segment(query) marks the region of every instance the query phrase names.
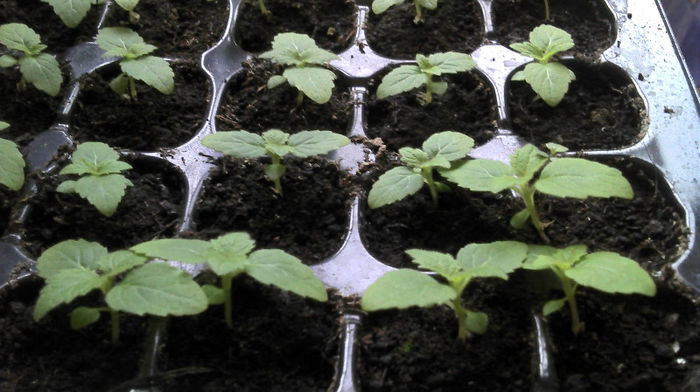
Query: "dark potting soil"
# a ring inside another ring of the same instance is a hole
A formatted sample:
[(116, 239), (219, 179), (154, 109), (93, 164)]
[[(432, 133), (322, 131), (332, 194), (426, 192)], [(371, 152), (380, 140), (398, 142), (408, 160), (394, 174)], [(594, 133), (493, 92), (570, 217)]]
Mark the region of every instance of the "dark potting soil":
[(201, 128), (205, 120), (210, 94), (210, 84), (206, 76), (194, 62), (172, 64), (175, 75), (175, 88), (173, 94), (165, 95), (143, 83), (137, 82), (138, 97), (136, 101), (125, 100), (110, 89), (109, 82), (120, 73), (118, 67), (112, 65), (103, 71), (84, 76), (82, 88), (77, 100), (72, 118), (72, 136), (80, 142), (93, 141), (101, 141), (112, 146), (141, 151), (154, 151), (162, 148), (178, 146), (191, 139)]
[(4, 187), (0, 186), (0, 236), (2, 236), (7, 228), (9, 223), (11, 209), (13, 204), (13, 193)]
[(219, 161), (219, 168), (206, 180), (202, 194), (195, 211), (194, 226), (198, 236), (209, 239), (234, 231), (247, 231), (256, 242), (258, 248), (280, 248), (298, 257), (305, 263), (316, 263), (329, 257), (340, 248), (347, 232), (348, 218), (352, 187), (350, 177), (339, 169), (335, 163), (316, 159), (304, 160), (284, 158), (282, 162), (288, 171), (282, 178), (282, 195), (275, 193), (272, 182), (264, 177), (263, 164), (259, 161), (251, 161), (227, 159)]
[(646, 112), (644, 103), (633, 83), (620, 70), (613, 66), (593, 66), (578, 62), (566, 62), (567, 67), (573, 70), (578, 79), (571, 83), (569, 90), (560, 103), (553, 108), (537, 97), (528, 84), (521, 82), (512, 82), (508, 84), (507, 100), (514, 132), (535, 144), (540, 145), (553, 141), (574, 150), (585, 149), (617, 149), (631, 145), (641, 139), (646, 131)]
[(140, 0), (135, 10), (140, 16), (137, 24), (130, 24), (128, 12), (115, 4), (105, 22), (104, 27), (124, 26), (136, 31), (147, 43), (157, 46), (160, 54), (169, 57), (180, 57), (197, 61), (202, 53), (212, 47), (224, 35), (228, 19), (228, 0)]
[(183, 186), (181, 177), (175, 172), (152, 161), (140, 160), (128, 162), (135, 168), (123, 173), (135, 184), (128, 188), (117, 210), (112, 217), (106, 217), (79, 195), (58, 193), (54, 190), (61, 182), (74, 176), (38, 176), (38, 193), (29, 200), (30, 212), (26, 220), (24, 240), (31, 255), (38, 256), (47, 248), (64, 240), (81, 238), (98, 242), (112, 251), (126, 248), (145, 241), (161, 237), (172, 237), (179, 222), (183, 195)]
[(463, 295), (464, 304), (469, 309), (485, 312), (489, 318), (489, 328), (485, 334), (470, 336), (464, 344), (457, 339), (457, 321), (452, 310), (444, 305), (425, 309), (415, 308), (377, 312), (367, 315), (359, 333), (360, 350), (358, 371), (363, 391), (404, 391), (408, 392), (429, 391), (526, 391), (530, 389), (531, 379), (531, 358), (534, 353), (532, 329), (533, 325), (526, 296), (516, 290), (511, 277), (511, 283), (495, 279), (478, 279), (471, 282)]
[[(371, 88), (372, 93), (368, 100), (367, 109), (367, 137), (372, 138), (380, 137), (389, 148), (395, 151), (404, 146), (419, 147), (432, 134), (449, 130), (464, 133), (475, 139), (476, 144), (484, 144), (495, 135), (495, 127), (498, 117), (494, 92), (488, 83), (477, 73), (466, 73), (458, 75), (448, 75), (441, 78), (449, 84), (446, 93), (442, 96), (433, 95), (432, 104), (423, 105), (419, 94), (424, 93), (424, 88), (381, 99), (376, 98), (376, 88)], [(376, 78), (371, 84), (377, 87), (382, 79)]]
[(85, 392), (108, 391), (110, 387), (136, 376), (146, 328), (144, 319), (122, 316), (120, 320), (120, 341), (117, 345), (110, 342), (111, 324), (108, 317), (103, 316), (97, 323), (80, 330), (72, 330), (69, 325), (70, 313), (74, 307), (61, 306), (50, 313), (38, 323), (33, 320), (33, 307), (43, 282), (38, 278), (31, 277), (20, 283), (14, 283), (12, 287), (0, 292), (0, 357), (3, 363), (0, 367), (0, 390), (22, 392), (55, 392), (64, 391)]
[(255, 133), (261, 133), (269, 129), (274, 128), (290, 133), (306, 130), (328, 130), (345, 135), (350, 126), (353, 110), (353, 103), (346, 88), (340, 80), (336, 80), (336, 84), (330, 101), (322, 105), (316, 103), (305, 97), (300, 107), (296, 107), (297, 90), (287, 84), (271, 89), (266, 88), (269, 77), (282, 73), (282, 68), (266, 61), (252, 60), (243, 64), (244, 70), (238, 73), (229, 81), (216, 117), (217, 131), (244, 130)]
[(275, 35), (285, 32), (292, 32), (310, 35), (319, 47), (338, 53), (350, 46), (355, 33), (355, 9), (353, 0), (317, 0), (309, 1), (287, 0), (265, 0), (264, 4), (271, 13), (269, 21), (261, 12), (257, 0), (242, 0), (239, 8), (235, 26), (235, 39), (244, 50), (251, 52), (260, 52), (271, 49), (271, 44)]
[(39, 0), (0, 0), (0, 25), (7, 23), (21, 23), (25, 24), (39, 34), (42, 42), (49, 47), (44, 51), (49, 54), (58, 55), (63, 54), (68, 48), (79, 43), (92, 41), (97, 31), (97, 25), (103, 6), (93, 6), (81, 23), (75, 29), (68, 28), (54, 12), (52, 7), (48, 4)]
[(697, 332), (700, 328), (700, 308), (696, 302), (680, 294), (677, 288), (660, 285), (656, 296), (652, 298), (636, 295), (613, 295), (582, 288), (578, 291), (577, 300), (581, 318), (585, 325), (585, 330), (577, 336), (572, 335), (568, 308), (549, 316), (555, 351), (555, 362), (561, 385), (561, 390), (572, 392), (597, 391), (606, 392), (697, 391), (700, 386), (697, 379), (691, 381), (686, 379), (700, 370), (700, 339)]
[(233, 328), (229, 329), (225, 324), (222, 306), (214, 306), (201, 315), (193, 318), (174, 318), (171, 322), (162, 368), (167, 373), (196, 368), (200, 374), (166, 378), (162, 381), (163, 390), (175, 392), (263, 391), (267, 392), (308, 391), (324, 392), (332, 382), (334, 370), (333, 362), (337, 353), (337, 313), (331, 303), (322, 303), (308, 299), (265, 285), (246, 277), (233, 280)]
[(477, 1), (473, 0), (464, 1), (440, 2), (434, 11), (422, 9), (424, 23), (414, 23), (415, 9), (413, 2), (407, 2), (391, 7), (382, 14), (377, 15), (370, 11), (366, 34), (368, 43), (373, 50), (382, 55), (391, 58), (414, 59), (416, 54), (422, 54), (427, 55), (438, 52), (455, 51), (466, 53), (470, 53), (482, 43), (484, 37), (483, 16)]
[(604, 0), (549, 0), (551, 21), (545, 21), (545, 9), (543, 0), (495, 0), (493, 4), (494, 26), (495, 39), (505, 46), (517, 42), (523, 42), (529, 40), (529, 31), (542, 24), (549, 24), (560, 28), (570, 33), (576, 46), (571, 51), (592, 56), (598, 54), (612, 45), (615, 39), (614, 17)]
[(3, 97), (3, 101), (0, 107), (0, 121), (6, 121), (11, 127), (2, 132), (2, 137), (12, 141), (22, 146), (26, 145), (38, 134), (46, 130), (55, 122), (62, 98), (61, 92), (57, 97), (52, 97), (28, 83), (24, 91), (19, 91), (16, 86), (22, 77), (18, 69), (0, 69), (0, 93)]
[[(552, 222), (546, 230), (552, 246), (561, 247), (576, 244), (586, 244), (590, 251), (613, 251), (636, 260), (648, 270), (668, 275), (668, 262), (676, 259), (679, 253), (687, 244), (687, 232), (680, 210), (668, 188), (654, 172), (630, 160), (604, 162), (620, 169), (632, 185), (635, 195), (633, 200), (592, 198), (585, 200), (559, 198), (537, 195), (536, 200), (543, 222)], [(452, 185), (453, 192), (440, 194), (439, 208), (435, 211), (427, 189), (391, 205), (372, 210), (364, 206), (360, 230), (369, 249), (379, 260), (394, 266), (414, 268), (405, 250), (411, 248), (422, 248), (455, 254), (462, 247), (468, 244), (504, 240), (516, 240), (528, 243), (543, 242), (529, 223), (521, 230), (515, 230), (509, 224), (509, 219), (523, 207), (522, 201), (507, 192), (492, 194), (485, 192), (470, 192)]]

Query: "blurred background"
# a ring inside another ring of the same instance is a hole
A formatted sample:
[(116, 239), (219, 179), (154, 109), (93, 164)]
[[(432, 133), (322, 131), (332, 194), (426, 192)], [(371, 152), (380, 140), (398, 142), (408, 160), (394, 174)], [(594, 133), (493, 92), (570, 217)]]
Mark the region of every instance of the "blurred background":
[(695, 83), (696, 88), (700, 91), (700, 1), (696, 0), (662, 0), (663, 6), (677, 41), (685, 58), (686, 63)]

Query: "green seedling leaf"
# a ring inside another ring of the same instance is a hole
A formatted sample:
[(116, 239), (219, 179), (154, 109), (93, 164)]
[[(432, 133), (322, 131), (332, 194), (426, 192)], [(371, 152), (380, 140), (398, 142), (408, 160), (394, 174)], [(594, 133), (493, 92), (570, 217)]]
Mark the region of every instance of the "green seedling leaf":
[(207, 298), (209, 305), (222, 305), (225, 301), (224, 290), (215, 286), (207, 284), (202, 286), (201, 288)]
[(257, 250), (250, 255), (246, 271), (250, 276), (264, 284), (270, 284), (304, 297), (308, 297), (320, 301), (327, 301), (327, 295), (325, 287), (316, 277), (310, 267), (303, 264), (299, 259), (280, 250), (274, 249)]
[(8, 49), (21, 51), (28, 55), (33, 53), (37, 46), (41, 44), (40, 36), (33, 30), (24, 24), (16, 23), (10, 23), (6, 24), (0, 25), (0, 43), (8, 48)]
[(465, 323), (466, 329), (473, 333), (479, 334), (483, 334), (487, 331), (488, 325), (488, 315), (482, 312), (467, 311), (464, 323)]
[(117, 160), (120, 158), (119, 153), (104, 143), (96, 142), (87, 142), (79, 145), (72, 155), (71, 163), (62, 169), (59, 174), (63, 175), (74, 174), (80, 175), (87, 174), (99, 175), (104, 174), (120, 173), (122, 171), (133, 168), (129, 164)]
[(196, 264), (206, 262), (207, 249), (211, 246), (208, 241), (192, 239), (158, 239), (139, 244), (130, 248), (131, 251), (140, 254), (153, 258), (157, 258), (168, 261), (177, 261), (185, 263)]
[(70, 318), (70, 324), (72, 329), (80, 329), (87, 326), (92, 324), (99, 320), (100, 316), (100, 311), (94, 308), (84, 307), (76, 307), (71, 313)]
[(219, 132), (205, 136), (202, 140), (202, 145), (215, 150), (224, 154), (239, 158), (257, 158), (265, 156), (267, 152), (265, 148), (265, 142), (261, 136), (243, 130), (231, 132)]
[(629, 294), (635, 293), (653, 297), (656, 292), (655, 284), (647, 272), (638, 265), (635, 261), (612, 252), (595, 252), (582, 257), (580, 262), (565, 272), (567, 277), (582, 285), (594, 288), (603, 292)]
[(544, 316), (547, 316), (560, 310), (566, 303), (566, 298), (560, 298), (562, 299), (557, 299), (546, 301), (542, 308), (542, 312)]
[(173, 315), (177, 316), (197, 314), (205, 310), (208, 305), (207, 298), (200, 288), (187, 273), (164, 263), (151, 263), (134, 270), (128, 274), (119, 284), (110, 290), (105, 299), (110, 308), (120, 311), (124, 311), (138, 315), (148, 314), (158, 316)]
[(47, 283), (42, 289), (34, 309), (34, 319), (37, 321), (44, 317), (48, 312), (60, 304), (69, 303), (78, 297), (86, 294), (100, 287), (103, 283), (103, 279), (92, 270), (80, 269), (66, 269), (56, 273), (47, 278)]
[(591, 197), (618, 197), (628, 199), (633, 197), (632, 187), (619, 170), (599, 163), (578, 158), (560, 158), (553, 161), (544, 168), (535, 186), (538, 191), (560, 197), (586, 198)]
[(435, 272), (443, 276), (454, 276), (458, 274), (460, 270), (460, 268), (455, 259), (450, 255), (439, 252), (417, 249), (410, 249), (405, 251), (419, 267)]
[(102, 57), (127, 57), (131, 47), (144, 45), (145, 41), (134, 31), (125, 27), (107, 27), (99, 30), (96, 38), (96, 42), (101, 49), (105, 51)]
[(174, 72), (168, 63), (163, 58), (152, 56), (146, 56), (133, 59), (128, 59), (120, 61), (120, 66), (123, 72), (134, 79), (140, 80), (162, 93), (167, 95), (172, 93), (174, 89)]
[(87, 14), (92, 4), (92, 0), (40, 0), (43, 2), (50, 4), (55, 12), (66, 26), (70, 28), (74, 28), (77, 27)]
[(377, 89), (377, 96), (379, 99), (383, 99), (389, 96), (395, 95), (418, 88), (427, 83), (428, 79), (427, 75), (423, 73), (419, 67), (414, 65), (403, 65), (393, 70), (386, 75), (385, 75)]
[(98, 260), (107, 254), (107, 249), (95, 242), (89, 242), (81, 239), (79, 240), (70, 240), (61, 242), (49, 248), (42, 253), (37, 261), (38, 275), (44, 279), (48, 279), (53, 276), (64, 270), (96, 270)]
[(320, 65), (339, 58), (338, 56), (328, 51), (318, 48), (314, 40), (307, 35), (295, 33), (279, 33), (273, 39), (272, 50), (262, 53), (259, 57), (266, 59), (270, 59), (285, 65), (303, 66), (309, 64), (316, 64)]
[(454, 52), (450, 52), (436, 53), (428, 56), (427, 60), (430, 68), (431, 67), (439, 68), (440, 74), (452, 74), (469, 71), (476, 67), (476, 64), (470, 55), (464, 53)]
[(532, 30), (529, 35), (530, 43), (537, 48), (544, 54), (543, 59), (546, 59), (555, 54), (571, 49), (574, 45), (571, 35), (565, 31), (556, 27), (549, 25), (540, 25)]
[(5, 186), (14, 191), (21, 189), (24, 183), (24, 171), (25, 163), (22, 155), (15, 143), (4, 139), (0, 139), (0, 184)]
[(59, 65), (55, 58), (48, 54), (43, 53), (36, 56), (25, 56), (19, 59), (19, 64), (20, 70), (25, 79), (32, 83), (38, 89), (52, 96), (58, 95), (63, 79)]
[(510, 163), (517, 176), (526, 179), (529, 181), (534, 175), (539, 170), (547, 163), (549, 156), (538, 149), (533, 145), (529, 144), (517, 150), (510, 158)]
[(455, 297), (456, 293), (453, 288), (441, 284), (431, 277), (416, 271), (407, 269), (388, 272), (378, 279), (364, 292), (361, 302), (362, 309), (366, 311), (375, 311), (393, 308), (403, 309), (413, 306), (425, 307), (447, 303)]
[(405, 2), (405, 0), (374, 0), (372, 3), (371, 8), (372, 6), (372, 11), (376, 14), (380, 14), (384, 12), (389, 8), (395, 5), (397, 5), (401, 4)]
[[(425, 8), (431, 10), (437, 9), (438, 1), (440, 0), (414, 0), (415, 7), (416, 11), (416, 15), (414, 19), (414, 24), (423, 21), (422, 15), (421, 8)], [(406, 1), (404, 0), (373, 0), (372, 5), (372, 10), (375, 14), (379, 14), (385, 12), (389, 8), (395, 5), (402, 4)]]
[(147, 258), (126, 250), (113, 252), (99, 258), (96, 262), (97, 268), (102, 272), (104, 276), (113, 277), (132, 269), (135, 267), (145, 264), (148, 260)]
[(306, 67), (302, 68), (288, 68), (283, 72), (283, 76), (291, 86), (295, 87), (316, 103), (323, 104), (329, 101), (332, 94), (332, 90), (334, 86), (335, 74), (331, 71), (323, 68), (315, 67)]
[(470, 244), (464, 247), (458, 252), (456, 261), (463, 272), (473, 277), (495, 277), (507, 280), (507, 275), (521, 266), (527, 255), (528, 249), (527, 245), (519, 242), (511, 241), (501, 241), (484, 244)]
[(288, 142), (291, 154), (303, 158), (324, 154), (349, 144), (350, 140), (345, 136), (329, 131), (302, 131), (290, 136)]
[(284, 84), (287, 83), (287, 78), (281, 75), (274, 75), (268, 80), (267, 85), (267, 89), (272, 89), (279, 86)]
[(515, 176), (513, 169), (502, 162), (493, 160), (479, 159), (475, 159), (456, 165), (448, 170), (441, 170), (440, 174), (444, 177), (462, 187), (475, 191), (485, 191), (497, 193), (515, 186), (519, 185), (522, 181)]
[(513, 216), (510, 220), (509, 222), (511, 226), (517, 229), (520, 229), (524, 227), (524, 226), (530, 218), (530, 211), (526, 208), (524, 208)]
[(10, 127), (10, 124), (6, 122), (2, 121), (0, 121), (0, 131), (2, 131)]
[(373, 185), (368, 196), (368, 204), (370, 208), (378, 208), (393, 203), (419, 191), (423, 186), (423, 176), (406, 167), (396, 167), (383, 174)]
[(422, 148), (429, 157), (441, 157), (448, 161), (453, 161), (464, 158), (472, 149), (474, 145), (474, 140), (466, 135), (452, 131), (446, 131), (431, 135), (423, 144)]
[(140, 0), (115, 0), (116, 3), (122, 8), (128, 11), (133, 11), (138, 4)]
[(100, 213), (108, 217), (113, 215), (125, 193), (126, 188), (134, 184), (123, 175), (115, 174), (101, 176), (89, 176), (83, 177), (76, 181), (75, 186), (75, 191), (82, 197), (88, 200), (91, 204), (97, 208)]
[(550, 106), (557, 106), (569, 89), (569, 85), (575, 78), (575, 74), (563, 65), (559, 63), (548, 63), (544, 64), (538, 63), (528, 63), (524, 69), (524, 79), (541, 98)]
[(249, 263), (249, 253), (255, 248), (255, 243), (247, 233), (230, 233), (209, 241), (205, 256), (210, 267), (217, 275), (222, 276), (228, 274), (237, 274), (244, 271)]
[(0, 57), (0, 68), (7, 68), (15, 66), (18, 64), (18, 60), (14, 57), (9, 55), (3, 55), (1, 56)]

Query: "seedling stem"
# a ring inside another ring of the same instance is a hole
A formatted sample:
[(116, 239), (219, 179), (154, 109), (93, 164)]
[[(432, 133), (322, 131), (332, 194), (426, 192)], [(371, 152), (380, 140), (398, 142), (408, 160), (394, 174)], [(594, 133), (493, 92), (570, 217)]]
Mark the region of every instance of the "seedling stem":
[(420, 5), (418, 1), (419, 0), (414, 0), (414, 3), (416, 11), (416, 15), (414, 19), (414, 23), (418, 23), (423, 21), (421, 9)]
[[(458, 339), (464, 343), (469, 333), (466, 322), (468, 315), (468, 310), (462, 306), (461, 300), (461, 296), (459, 295), (453, 299), (452, 303), (452, 307), (458, 320)], [(451, 285), (457, 293), (462, 293), (468, 284), (470, 279), (466, 279), (456, 282), (452, 282)]]
[(523, 197), (527, 210), (530, 211), (531, 222), (537, 231), (541, 239), (546, 243), (550, 243), (550, 240), (547, 236), (544, 231), (544, 225), (540, 219), (535, 205), (534, 196), (535, 190), (534, 186), (526, 184), (520, 187), (516, 187), (516, 192), (520, 194)]
[(571, 313), (572, 332), (576, 335), (584, 330), (584, 325), (580, 320), (576, 299), (575, 294), (577, 288), (577, 284), (567, 277), (561, 267), (557, 266), (552, 269), (559, 278)]
[(231, 274), (227, 274), (222, 277), (222, 289), (224, 293), (224, 300), (225, 322), (229, 328), (233, 328), (232, 315), (232, 307), (231, 290), (232, 282), (233, 278), (238, 274), (232, 272)]
[(545, 12), (545, 21), (548, 22), (551, 20), (550, 15), (549, 1), (548, 0), (544, 0)]
[(261, 12), (265, 17), (269, 22), (271, 18), (271, 14), (269, 10), (265, 7), (264, 0), (258, 0), (259, 7)]
[(438, 192), (435, 183), (433, 179), (433, 172), (432, 167), (424, 167), (422, 171), (423, 176), (429, 188), (433, 203), (433, 207), (437, 208), (438, 204)]

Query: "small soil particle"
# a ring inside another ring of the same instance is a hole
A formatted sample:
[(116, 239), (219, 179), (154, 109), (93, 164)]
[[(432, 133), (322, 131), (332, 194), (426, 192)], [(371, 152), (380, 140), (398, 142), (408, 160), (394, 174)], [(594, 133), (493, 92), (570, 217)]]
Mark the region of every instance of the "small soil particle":
[(8, 226), (10, 217), (10, 211), (13, 204), (12, 202), (12, 192), (3, 187), (0, 187), (0, 237), (4, 233)]

